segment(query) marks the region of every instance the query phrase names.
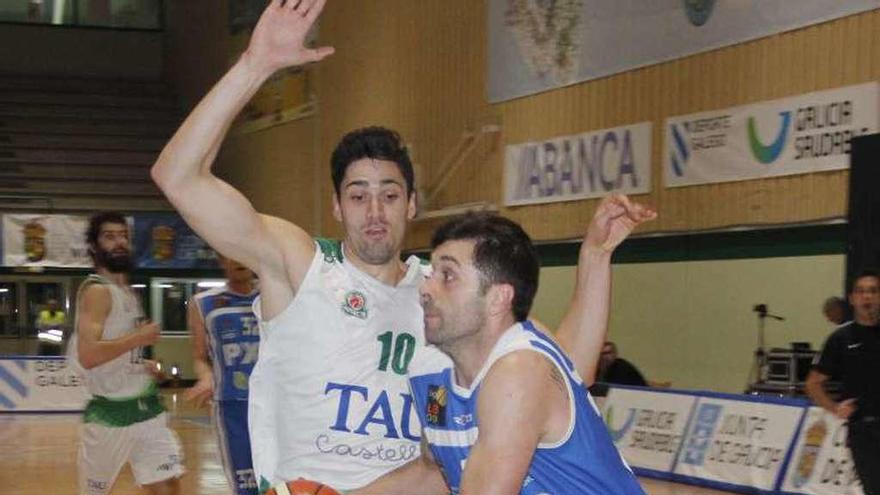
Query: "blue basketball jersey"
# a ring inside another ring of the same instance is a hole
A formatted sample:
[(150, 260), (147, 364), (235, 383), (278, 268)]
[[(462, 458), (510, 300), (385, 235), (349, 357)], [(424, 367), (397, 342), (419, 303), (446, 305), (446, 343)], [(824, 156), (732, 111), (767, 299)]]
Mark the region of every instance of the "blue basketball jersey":
[(213, 405), (214, 420), (217, 430), (219, 447), (222, 461), (227, 480), (235, 495), (255, 495), (259, 493), (252, 462), (252, 452), (248, 434), (248, 405), (246, 401), (231, 400), (227, 401), (215, 401)]
[(410, 379), (415, 403), (430, 450), (441, 468), (453, 494), (459, 493), (467, 458), (479, 435), (479, 419), (476, 414), (481, 381), (496, 360), (511, 352), (522, 350), (531, 350), (542, 354), (553, 362), (567, 379), (570, 400), (574, 403), (574, 416), (571, 421), (568, 436), (555, 444), (538, 444), (520, 491), (522, 495), (610, 494), (622, 495), (644, 494), (635, 477), (615, 447), (598, 410), (570, 361), (554, 341), (539, 331), (528, 321), (513, 326), (500, 338), (471, 387), (465, 388), (455, 384), (451, 360), (431, 359), (428, 368), (413, 369)]
[(246, 295), (236, 293), (222, 287), (196, 294), (194, 298), (205, 324), (210, 357), (213, 362), (214, 380), (214, 400), (239, 400), (246, 401), (248, 397), (248, 383), (251, 372), (257, 360), (259, 343), (258, 323), (252, 309), (253, 302), (258, 294), (256, 290)]

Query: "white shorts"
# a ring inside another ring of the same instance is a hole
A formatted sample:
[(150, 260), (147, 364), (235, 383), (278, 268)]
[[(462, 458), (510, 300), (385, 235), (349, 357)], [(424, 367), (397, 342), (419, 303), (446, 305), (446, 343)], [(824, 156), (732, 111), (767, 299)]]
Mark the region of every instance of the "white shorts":
[(184, 472), (182, 449), (176, 434), (168, 427), (166, 412), (143, 422), (124, 427), (112, 427), (91, 423), (83, 424), (78, 458), (80, 494), (101, 495), (109, 493), (121, 469), (126, 462), (130, 463), (137, 485), (147, 485), (182, 476)]

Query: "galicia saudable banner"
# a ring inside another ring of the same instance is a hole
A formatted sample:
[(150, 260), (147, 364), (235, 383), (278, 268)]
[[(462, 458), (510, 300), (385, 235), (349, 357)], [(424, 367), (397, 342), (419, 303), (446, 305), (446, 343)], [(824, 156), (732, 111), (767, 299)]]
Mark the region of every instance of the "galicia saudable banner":
[(648, 389), (638, 389), (616, 388), (612, 386), (602, 406), (603, 416), (610, 434), (618, 450), (631, 467), (663, 472), (671, 472), (683, 438), (692, 409), (697, 399), (694, 395), (652, 391)]
[(857, 136), (877, 132), (879, 116), (878, 82), (861, 84), (730, 108), (668, 118), (665, 123), (665, 135), (662, 159), (665, 186), (672, 187), (735, 181), (844, 169), (849, 168), (850, 140)]

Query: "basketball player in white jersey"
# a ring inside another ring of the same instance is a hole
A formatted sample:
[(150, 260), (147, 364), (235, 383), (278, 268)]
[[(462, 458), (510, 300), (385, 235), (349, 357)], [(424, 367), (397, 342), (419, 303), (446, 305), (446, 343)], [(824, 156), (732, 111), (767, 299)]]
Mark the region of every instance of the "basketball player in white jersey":
[[(216, 249), (255, 270), (261, 282), (261, 296), (254, 309), (261, 321), (259, 359), (250, 380), (249, 419), (255, 471), (261, 492), (277, 482), (302, 477), (319, 481), (344, 490), (360, 487), (417, 456), (419, 424), (405, 375), (415, 349), (425, 344), (418, 290), (428, 271), (416, 258), (400, 260), (406, 226), (416, 213), (412, 166), (400, 137), (391, 130), (375, 127), (351, 132), (342, 139), (331, 158), (334, 187), (333, 215), (345, 228), (343, 243), (312, 238), (305, 230), (285, 220), (257, 213), (245, 197), (213, 174), (210, 169), (231, 122), (266, 79), (278, 69), (319, 61), (333, 53), (333, 48), (306, 48), (303, 39), (324, 6), (324, 0), (273, 1), (257, 23), (246, 52), (197, 106), (164, 149), (152, 170), (152, 177), (193, 229)], [(592, 376), (604, 338), (605, 301), (601, 293), (610, 270), (610, 258), (582, 252), (574, 308), (556, 334), (586, 376)], [(625, 237), (640, 220), (640, 207), (623, 198), (620, 202), (623, 214), (613, 221)]]
[(78, 460), (80, 494), (96, 495), (109, 493), (121, 468), (128, 462), (131, 466), (135, 481), (152, 494), (179, 494), (178, 478), (184, 473), (180, 444), (175, 434), (167, 425), (167, 418), (159, 398), (154, 378), (155, 364), (142, 358), (142, 348), (156, 342), (161, 334), (154, 323), (140, 323), (143, 315), (140, 302), (128, 285), (128, 275), (132, 266), (128, 223), (120, 213), (98, 213), (90, 219), (87, 242), (97, 271), (83, 282), (77, 295), (77, 310), (74, 337), (69, 348), (69, 359), (83, 376), (88, 391), (92, 397), (85, 409)]

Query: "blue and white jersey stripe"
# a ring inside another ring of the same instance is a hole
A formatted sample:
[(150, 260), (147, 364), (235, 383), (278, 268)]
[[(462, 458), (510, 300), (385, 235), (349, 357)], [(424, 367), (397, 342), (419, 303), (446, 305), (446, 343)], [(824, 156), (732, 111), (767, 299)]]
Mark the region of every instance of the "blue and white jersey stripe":
[(210, 357), (213, 362), (215, 400), (248, 400), (248, 379), (257, 360), (259, 342), (259, 329), (257, 320), (252, 308), (254, 300), (258, 294), (256, 290), (248, 294), (238, 294), (224, 287), (220, 287), (196, 294), (194, 299), (205, 324)]
[(526, 321), (513, 326), (502, 335), (477, 377), (468, 389), (455, 384), (451, 359), (430, 359), (430, 364), (411, 371), (410, 380), (414, 401), (429, 448), (442, 470), (453, 494), (459, 493), (465, 466), (470, 450), (479, 438), (479, 421), (477, 407), (482, 380), (496, 361), (511, 352), (529, 350), (540, 353), (553, 363), (567, 379), (571, 415), (568, 434), (557, 442), (538, 445), (520, 491), (521, 495), (618, 494), (644, 494), (638, 483), (612, 442), (600, 414), (571, 361), (553, 340)]

